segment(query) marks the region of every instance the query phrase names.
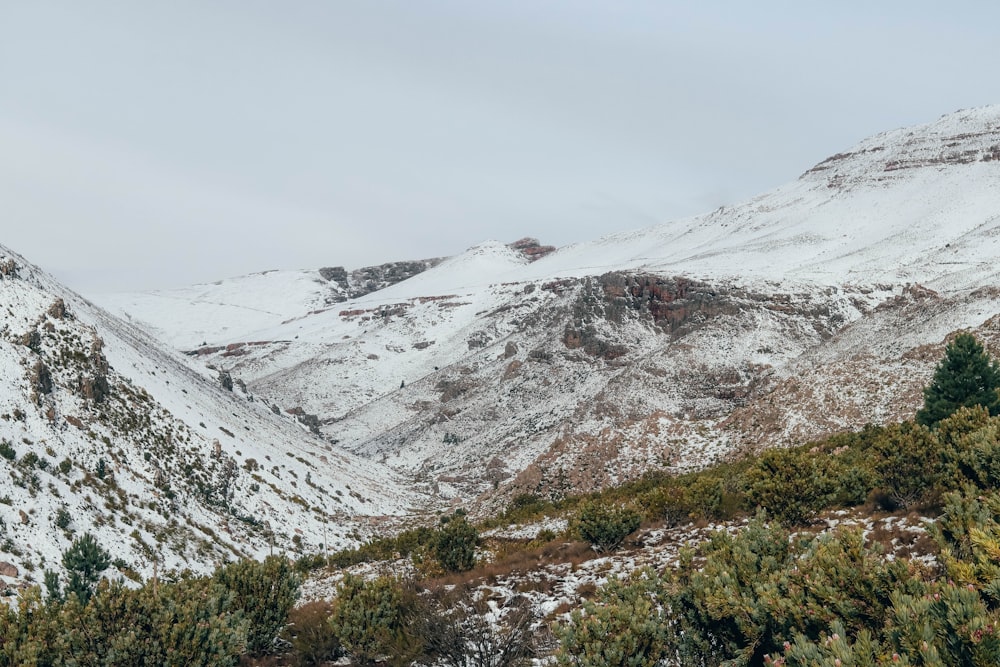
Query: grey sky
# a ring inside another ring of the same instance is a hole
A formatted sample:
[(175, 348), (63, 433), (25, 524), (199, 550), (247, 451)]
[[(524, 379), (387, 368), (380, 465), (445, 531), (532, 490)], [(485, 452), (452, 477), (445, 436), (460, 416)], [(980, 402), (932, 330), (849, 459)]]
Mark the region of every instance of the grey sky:
[(175, 286), (268, 269), (367, 264), (456, 253), (485, 239), (513, 240), (526, 234), (559, 245), (717, 208), (792, 180), (813, 164), (877, 131), (927, 121), (960, 108), (999, 102), (995, 37), (1000, 5), (992, 2), (677, 2), (657, 1), (270, 1), (0, 0), (0, 240), (84, 292)]

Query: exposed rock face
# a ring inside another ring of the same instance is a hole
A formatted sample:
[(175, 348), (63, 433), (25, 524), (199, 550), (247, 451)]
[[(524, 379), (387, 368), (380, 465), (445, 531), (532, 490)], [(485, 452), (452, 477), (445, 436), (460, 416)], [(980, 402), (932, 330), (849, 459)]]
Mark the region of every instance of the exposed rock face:
[(530, 237), (525, 237), (509, 244), (509, 247), (518, 251), (525, 256), (531, 261), (535, 261), (555, 251), (556, 247), (549, 245), (540, 245), (538, 239)]
[(0, 576), (3, 576), (15, 578), (19, 576), (19, 571), (17, 567), (11, 563), (3, 561), (0, 561)]
[(50, 394), (53, 389), (53, 383), (51, 373), (48, 368), (40, 359), (35, 365), (32, 372), (32, 383), (35, 391), (41, 394)]
[(360, 297), (387, 287), (412, 277), (440, 263), (445, 258), (433, 258), (422, 260), (393, 262), (375, 266), (365, 267), (349, 272), (343, 266), (319, 268), (320, 275), (329, 282), (335, 283), (339, 288), (338, 292), (328, 297), (328, 303), (337, 303)]

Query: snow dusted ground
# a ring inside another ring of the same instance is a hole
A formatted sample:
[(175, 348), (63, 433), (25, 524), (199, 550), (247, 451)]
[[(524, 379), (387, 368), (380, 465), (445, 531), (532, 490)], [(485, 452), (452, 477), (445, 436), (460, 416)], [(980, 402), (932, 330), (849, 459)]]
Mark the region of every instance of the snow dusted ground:
[[(308, 551), (352, 545), (388, 521), (401, 520), (427, 505), (398, 474), (375, 461), (351, 455), (318, 438), (295, 419), (239, 388), (224, 390), (215, 372), (159, 343), (138, 327), (121, 321), (69, 291), (15, 253), (0, 246), (0, 304), (0, 383), (0, 437), (15, 453), (0, 464), (0, 515), (5, 535), (0, 558), (19, 571), (6, 581), (40, 580), (42, 568), (58, 569), (61, 554), (74, 538), (91, 531), (124, 567), (148, 577), (155, 564), (162, 570), (187, 568), (205, 572), (218, 562), (241, 555), (260, 557), (272, 551)], [(71, 519), (64, 529), (56, 525), (60, 509)], [(103, 459), (105, 478), (97, 474)]]

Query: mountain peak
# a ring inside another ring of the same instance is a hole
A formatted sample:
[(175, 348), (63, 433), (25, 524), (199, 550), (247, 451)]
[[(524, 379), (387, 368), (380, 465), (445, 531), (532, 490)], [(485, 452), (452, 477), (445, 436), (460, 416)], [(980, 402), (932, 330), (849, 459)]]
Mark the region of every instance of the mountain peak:
[(967, 165), (1000, 161), (1000, 104), (948, 113), (931, 123), (883, 132), (862, 141), (847, 151), (833, 155), (803, 174), (802, 179), (825, 181), (832, 189), (890, 181), (906, 175), (909, 170)]

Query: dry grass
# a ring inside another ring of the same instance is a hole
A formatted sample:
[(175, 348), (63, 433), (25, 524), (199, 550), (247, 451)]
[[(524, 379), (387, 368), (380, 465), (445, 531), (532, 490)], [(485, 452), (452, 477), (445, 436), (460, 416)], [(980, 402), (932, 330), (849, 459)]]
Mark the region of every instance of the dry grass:
[(552, 542), (543, 546), (530, 549), (514, 549), (507, 551), (491, 562), (481, 564), (466, 572), (447, 574), (425, 581), (424, 585), (430, 589), (446, 586), (474, 586), (483, 583), (495, 583), (500, 579), (516, 574), (526, 574), (539, 571), (548, 565), (559, 564), (568, 564), (573, 568), (598, 556), (586, 542), (572, 541), (574, 542)]

